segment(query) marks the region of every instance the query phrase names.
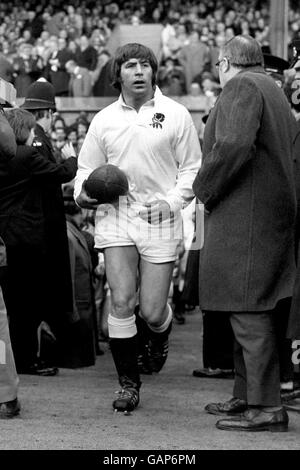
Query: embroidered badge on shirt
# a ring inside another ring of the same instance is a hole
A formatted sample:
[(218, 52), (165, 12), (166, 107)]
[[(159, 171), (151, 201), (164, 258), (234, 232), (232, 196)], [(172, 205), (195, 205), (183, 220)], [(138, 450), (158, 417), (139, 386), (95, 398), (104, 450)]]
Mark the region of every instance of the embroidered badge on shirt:
[(161, 113), (155, 113), (152, 119), (152, 124), (149, 125), (152, 126), (152, 127), (158, 129), (158, 128), (162, 128), (162, 124), (161, 124), (165, 119), (165, 115)]

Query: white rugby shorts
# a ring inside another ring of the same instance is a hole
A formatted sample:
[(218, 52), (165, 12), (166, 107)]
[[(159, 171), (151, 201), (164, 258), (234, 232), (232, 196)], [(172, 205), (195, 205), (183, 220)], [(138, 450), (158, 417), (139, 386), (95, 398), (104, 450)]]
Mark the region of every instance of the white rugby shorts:
[(136, 246), (141, 258), (152, 263), (161, 263), (174, 261), (176, 258), (176, 249), (183, 236), (182, 224), (182, 220), (180, 212), (156, 225), (143, 220), (139, 215), (140, 210), (145, 208), (144, 204), (136, 203), (129, 203), (125, 202), (116, 208), (109, 204), (99, 206), (96, 214), (95, 223), (95, 248), (101, 250), (109, 247)]

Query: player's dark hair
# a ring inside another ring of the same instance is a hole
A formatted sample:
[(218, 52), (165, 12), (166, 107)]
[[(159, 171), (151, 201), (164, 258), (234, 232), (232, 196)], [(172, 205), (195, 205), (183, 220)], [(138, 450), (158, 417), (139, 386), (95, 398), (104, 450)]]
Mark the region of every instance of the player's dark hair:
[(158, 67), (158, 63), (153, 51), (149, 48), (141, 44), (135, 43), (130, 43), (118, 48), (115, 54), (114, 60), (113, 60), (111, 72), (112, 76), (112, 85), (121, 92), (121, 81), (120, 77), (121, 69), (122, 64), (133, 58), (138, 59), (147, 60), (152, 68), (152, 86), (154, 87), (156, 83), (156, 76)]

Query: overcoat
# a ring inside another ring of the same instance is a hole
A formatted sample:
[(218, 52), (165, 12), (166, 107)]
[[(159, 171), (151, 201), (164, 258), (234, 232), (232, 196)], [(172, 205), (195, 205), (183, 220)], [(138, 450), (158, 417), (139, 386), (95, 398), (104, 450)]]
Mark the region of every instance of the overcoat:
[[(7, 313), (3, 298), (2, 287), (3, 278), (5, 277), (7, 264), (6, 253), (4, 242), (0, 236), (0, 352), (5, 354), (5, 362), (2, 355), (0, 363), (0, 403), (1, 403), (13, 400), (17, 397), (19, 380), (17, 375), (10, 337)], [(14, 134), (4, 115), (0, 111), (0, 153), (1, 161), (8, 161), (15, 156), (16, 150), (16, 143)]]
[(294, 139), (294, 171), (295, 181), (297, 200), (297, 211), (296, 234), (296, 257), (297, 269), (292, 301), (287, 331), (287, 337), (293, 339), (300, 339), (300, 122), (298, 119), (297, 124), (297, 131), (296, 135)]
[(51, 66), (48, 59), (48, 62), (46, 68), (45, 74), (49, 79), (49, 81), (53, 84), (55, 91), (55, 95), (59, 96), (63, 94), (67, 96), (69, 90), (69, 86), (70, 76), (66, 70), (65, 67), (66, 62), (70, 60), (74, 60), (74, 54), (66, 48), (63, 49), (58, 51), (56, 57), (59, 62), (58, 67), (56, 71), (51, 70)]
[(60, 164), (48, 161), (31, 146), (18, 146), (16, 156), (8, 161), (0, 159), (0, 234), (3, 238), (7, 248), (7, 259), (8, 263), (3, 290), (5, 301), (10, 319), (10, 332), (17, 368), (19, 372), (28, 368), (35, 363), (37, 350), (37, 329), (41, 321), (46, 319), (47, 309), (50, 302), (48, 292), (48, 262), (46, 255), (45, 222), (42, 197), (44, 185), (51, 182), (60, 185), (68, 180), (69, 174), (76, 165), (76, 158), (71, 158)]
[(35, 148), (24, 145), (18, 145), (15, 158), (6, 161), (3, 159), (0, 160), (0, 235), (4, 240), (7, 247), (21, 245), (24, 247), (31, 245), (44, 247), (45, 241), (45, 219), (43, 209), (43, 196), (44, 186), (48, 184), (53, 184), (60, 185), (69, 180), (69, 175), (77, 165), (76, 158), (71, 158), (66, 160), (60, 164), (47, 160), (40, 155)]
[(267, 76), (261, 67), (249, 67), (241, 71), (226, 84), (206, 124), (203, 148), (203, 163), (193, 184), (195, 194), (210, 213), (205, 217), (204, 245), (200, 255), (200, 306), (202, 310), (244, 312), (259, 312), (273, 309), (279, 300), (292, 296), (295, 272), (294, 239), (294, 228), (296, 212), (296, 198), (293, 177), (292, 147), (295, 130), (295, 121), (284, 93), (271, 78)]
[[(71, 280), (70, 265), (66, 224), (62, 191), (60, 183), (48, 183), (43, 186), (42, 195), (42, 203), (45, 226), (46, 254), (47, 260), (47, 275), (48, 295), (45, 307), (48, 311), (46, 315), (49, 323), (51, 327), (56, 330), (61, 320), (61, 315), (65, 316), (72, 311), (72, 299)], [(36, 148), (44, 157), (47, 160), (54, 162), (55, 158), (51, 142), (41, 126), (37, 125), (35, 131), (37, 137)], [(71, 181), (75, 176), (77, 169), (77, 162), (73, 159), (73, 163), (64, 182)]]

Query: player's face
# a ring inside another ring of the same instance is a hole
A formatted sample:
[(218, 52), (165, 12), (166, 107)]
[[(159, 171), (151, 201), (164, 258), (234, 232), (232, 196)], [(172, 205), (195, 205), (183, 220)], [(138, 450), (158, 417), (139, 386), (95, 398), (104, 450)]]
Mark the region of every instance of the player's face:
[(153, 72), (150, 64), (148, 60), (142, 59), (132, 58), (122, 64), (120, 73), (122, 92), (125, 95), (133, 97), (141, 97), (150, 98), (153, 92), (152, 81)]

